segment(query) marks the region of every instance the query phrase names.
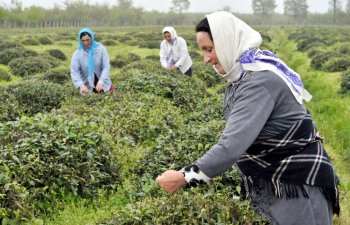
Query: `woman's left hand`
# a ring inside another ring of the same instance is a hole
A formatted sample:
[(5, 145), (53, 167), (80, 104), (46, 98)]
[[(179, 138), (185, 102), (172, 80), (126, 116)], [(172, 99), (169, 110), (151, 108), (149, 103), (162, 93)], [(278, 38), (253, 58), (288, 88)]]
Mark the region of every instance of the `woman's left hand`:
[(181, 171), (171, 170), (167, 170), (161, 175), (156, 178), (156, 183), (162, 187), (163, 189), (169, 193), (174, 193), (187, 183), (182, 172)]
[(99, 92), (103, 92), (104, 88), (103, 90), (103, 85), (99, 83), (97, 83), (96, 87), (96, 91)]

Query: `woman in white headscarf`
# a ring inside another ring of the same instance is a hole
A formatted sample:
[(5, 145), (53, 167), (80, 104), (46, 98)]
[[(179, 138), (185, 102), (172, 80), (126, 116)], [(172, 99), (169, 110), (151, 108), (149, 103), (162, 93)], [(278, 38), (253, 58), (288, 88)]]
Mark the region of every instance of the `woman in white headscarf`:
[(252, 203), (252, 207), (272, 224), (325, 225), (332, 224), (333, 213), (339, 214), (339, 198), (335, 173), (327, 154), (321, 143), (322, 138), (318, 135), (311, 116), (303, 104), (303, 100), (310, 101), (311, 95), (305, 90), (299, 75), (291, 69), (272, 52), (259, 50), (262, 39), (259, 33), (230, 13), (220, 11), (208, 15), (196, 27), (198, 45), (202, 49), (204, 56), (204, 63), (212, 65), (219, 75), (227, 79), (228, 85), (225, 92), (223, 113), (226, 120), (226, 126), (218, 142), (211, 149), (195, 162), (178, 171), (172, 170), (166, 171), (156, 179), (157, 183), (168, 192), (173, 193), (186, 184), (195, 186), (205, 182), (209, 183), (211, 179), (236, 165), (243, 180), (243, 197), (250, 199)]
[(162, 31), (162, 36), (163, 34), (164, 39), (161, 43), (160, 48), (160, 61), (162, 68), (174, 71), (178, 69), (184, 74), (191, 76), (192, 74), (192, 61), (188, 51), (186, 42), (184, 38), (177, 36), (176, 30), (172, 27), (164, 27)]

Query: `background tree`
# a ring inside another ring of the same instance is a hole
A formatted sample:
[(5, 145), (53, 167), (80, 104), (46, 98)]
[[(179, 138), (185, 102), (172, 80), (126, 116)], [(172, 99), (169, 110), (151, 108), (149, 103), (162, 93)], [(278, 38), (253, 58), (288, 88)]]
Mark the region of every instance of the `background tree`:
[(329, 9), (328, 11), (332, 13), (334, 14), (332, 15), (335, 15), (340, 12), (342, 11), (342, 2), (339, 0), (329, 0)]
[(232, 10), (231, 6), (227, 5), (222, 8), (223, 11), (232, 12)]
[(304, 18), (307, 16), (308, 12), (308, 7), (309, 7), (306, 0), (287, 0), (285, 1), (284, 2), (284, 14), (288, 16), (292, 16), (296, 19), (299, 19)]
[(117, 5), (119, 8), (128, 9), (133, 7), (133, 1), (131, 0), (117, 0)]
[(276, 6), (275, 0), (253, 0), (252, 3), (252, 7), (254, 14), (260, 15), (264, 17), (266, 17), (274, 13), (274, 11), (277, 5)]
[(26, 23), (40, 23), (41, 21), (45, 21), (47, 13), (45, 9), (41, 7), (35, 6), (31, 6), (31, 7), (27, 9), (22, 13), (22, 17), (25, 19), (23, 20), (28, 22)]
[(342, 8), (341, 1), (339, 0), (329, 0), (329, 12), (333, 14), (333, 23), (336, 24), (337, 13), (338, 15), (341, 11), (342, 13)]
[(0, 6), (0, 18), (3, 19), (7, 18), (8, 11), (4, 8)]
[(179, 14), (180, 18), (180, 23), (182, 24), (183, 19), (182, 12), (188, 10), (190, 5), (190, 1), (188, 0), (172, 0), (172, 8), (171, 6), (170, 11), (174, 12)]
[(13, 7), (18, 10), (20, 11), (22, 8), (23, 4), (21, 0), (11, 0), (11, 9)]
[(350, 0), (348, 0), (346, 5), (346, 9), (345, 10), (347, 14), (350, 14)]
[(4, 9), (8, 8), (8, 6), (5, 2), (4, 0), (0, 0), (0, 8), (4, 8)]
[(184, 11), (188, 9), (190, 5), (190, 1), (188, 0), (172, 0), (172, 7), (170, 9), (171, 11), (176, 12), (180, 14)]

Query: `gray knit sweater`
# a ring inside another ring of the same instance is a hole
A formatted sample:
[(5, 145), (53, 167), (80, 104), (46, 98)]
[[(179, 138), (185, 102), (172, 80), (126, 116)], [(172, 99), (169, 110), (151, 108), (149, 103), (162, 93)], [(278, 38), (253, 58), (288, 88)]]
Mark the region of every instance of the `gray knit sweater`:
[(226, 121), (226, 125), (220, 140), (203, 156), (196, 163), (200, 170), (209, 177), (212, 178), (222, 173), (232, 167), (232, 166), (252, 144), (272, 137), (276, 135), (304, 117), (306, 110), (305, 106), (298, 103), (284, 81), (271, 71), (263, 71), (259, 72), (251, 72), (244, 76), (239, 82), (230, 84), (225, 91), (224, 106), (224, 114)]

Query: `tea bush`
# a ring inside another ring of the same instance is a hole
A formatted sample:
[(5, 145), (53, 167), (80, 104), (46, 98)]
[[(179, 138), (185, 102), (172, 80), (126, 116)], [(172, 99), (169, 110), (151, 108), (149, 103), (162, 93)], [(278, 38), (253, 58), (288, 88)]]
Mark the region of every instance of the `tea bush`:
[[(133, 170), (137, 177), (148, 175), (154, 178), (163, 172), (165, 168), (178, 170), (187, 165), (193, 163), (208, 150), (213, 145), (217, 142), (224, 127), (224, 120), (212, 120), (207, 123), (191, 123), (189, 126), (185, 124), (179, 124), (179, 128), (160, 134), (156, 141), (156, 146), (150, 149), (133, 169)], [(139, 188), (142, 189), (142, 182), (136, 180), (135, 178), (134, 183), (135, 188)], [(148, 165), (146, 167), (142, 165)]]
[(0, 81), (11, 81), (12, 78), (10, 73), (6, 70), (5, 69), (0, 67)]
[(16, 47), (14, 48), (9, 48), (4, 50), (0, 52), (0, 64), (4, 64), (6, 65), (11, 61), (15, 59), (23, 57), (38, 56), (38, 53), (33, 50), (28, 49), (21, 47)]
[[(196, 38), (196, 34), (192, 34), (194, 33), (192, 31), (191, 34), (187, 33), (182, 33), (180, 36), (184, 38), (186, 41), (187, 45), (189, 49), (192, 48), (193, 48), (197, 49), (198, 47), (197, 41)], [(161, 39), (159, 37), (159, 35), (157, 35), (156, 38), (160, 40), (159, 42), (159, 46), (161, 41)]]
[(123, 55), (119, 54), (115, 56), (115, 58), (110, 61), (111, 66), (119, 68), (121, 68), (133, 62), (141, 60), (141, 57), (138, 55), (134, 53), (130, 53)]
[(44, 59), (42, 60), (46, 60), (49, 64), (51, 69), (52, 68), (57, 67), (60, 65), (60, 61), (62, 60), (57, 59), (57, 58), (50, 55), (48, 55), (45, 53), (44, 53), (40, 56)]
[(101, 43), (105, 46), (116, 46), (117, 44), (117, 42), (113, 40), (106, 40)]
[(13, 94), (9, 93), (7, 89), (3, 88), (0, 88), (0, 103), (1, 101), (0, 108), (0, 123), (3, 123), (9, 121), (16, 120), (16, 118), (21, 116), (23, 113), (23, 109), (22, 107)]
[(131, 40), (133, 40), (133, 38), (127, 35), (123, 35), (121, 36), (117, 36), (116, 39), (117, 40), (122, 43), (125, 43)]
[(16, 42), (2, 41), (0, 41), (0, 52), (4, 50), (9, 48), (22, 47), (22, 45)]
[(111, 219), (99, 222), (100, 225), (129, 224), (137, 225), (150, 224), (160, 224), (164, 225), (183, 224), (189, 225), (206, 224), (268, 224), (262, 218), (252, 211), (249, 210), (249, 204), (246, 202), (238, 202), (233, 199), (231, 189), (219, 190), (213, 189), (201, 194), (199, 190), (183, 191), (176, 193), (172, 198), (163, 194), (156, 198), (152, 197), (147, 197), (142, 201), (138, 201), (128, 205), (118, 212)]
[(67, 68), (54, 68), (56, 69), (52, 69), (44, 73), (43, 79), (51, 82), (59, 84), (63, 84), (70, 80), (70, 70)]
[(62, 102), (67, 96), (66, 89), (64, 86), (57, 84), (45, 81), (30, 80), (14, 85), (8, 87), (9, 91), (16, 97), (17, 101), (21, 104), (24, 109), (24, 112), (29, 115), (32, 115), (39, 112), (48, 112), (55, 108), (60, 108)]
[(23, 117), (17, 121), (5, 123), (0, 123), (1, 163), (0, 194), (0, 219), (6, 217), (20, 221), (32, 217), (42, 211), (48, 212), (56, 202), (66, 195), (78, 195), (84, 197), (95, 197), (100, 189), (115, 189), (118, 182), (119, 165), (116, 156), (111, 153), (112, 144), (105, 141), (102, 134), (98, 132), (95, 125), (87, 121), (83, 121), (77, 118), (69, 120), (63, 116), (38, 114), (34, 117)]
[(316, 47), (324, 47), (325, 45), (321, 39), (317, 38), (309, 37), (310, 38), (299, 40), (299, 42), (297, 44), (297, 49), (300, 51), (304, 52), (311, 48)]
[(308, 38), (309, 36), (310, 35), (306, 34), (301, 30), (295, 32), (292, 32), (290, 35), (289, 33), (288, 40), (293, 40), (297, 42), (302, 39)]
[(41, 57), (27, 57), (23, 58), (18, 58), (11, 61), (8, 65), (10, 68), (11, 73), (16, 76), (20, 76), (23, 77), (31, 75), (38, 73), (46, 72), (47, 71), (52, 67), (49, 60)]
[(134, 53), (130, 52), (127, 54), (127, 58), (132, 62), (133, 62), (141, 60), (141, 56), (138, 55)]
[(40, 45), (40, 42), (37, 40), (33, 38), (26, 38), (20, 42), (22, 43), (20, 44), (27, 45), (34, 45), (32, 46)]
[(198, 60), (198, 61), (202, 60), (202, 56), (201, 55), (198, 51), (194, 50), (189, 50), (189, 54), (193, 61), (194, 60)]
[(134, 74), (142, 73), (146, 70), (148, 74), (149, 73), (160, 75), (170, 74), (174, 74), (177, 72), (168, 71), (163, 69), (160, 64), (159, 57), (158, 55), (158, 60), (154, 59), (146, 59), (138, 61), (132, 62), (123, 67), (121, 72), (123, 73), (125, 78), (126, 78), (133, 75)]
[(315, 48), (310, 48), (307, 52), (307, 54), (309, 58), (313, 58), (315, 55), (319, 55), (325, 53), (326, 51), (322, 48), (317, 48), (313, 47)]
[(146, 40), (148, 41), (143, 40), (139, 42), (139, 47), (144, 48), (155, 49), (159, 49), (160, 45), (160, 41), (158, 40)]
[(205, 123), (209, 122), (213, 120), (222, 120), (223, 118), (223, 112), (222, 108), (223, 98), (223, 94), (218, 94), (210, 97), (205, 98), (196, 105), (197, 106), (190, 111), (192, 112), (188, 114), (185, 119), (185, 123), (188, 124), (202, 122), (200, 123)]
[(143, 41), (139, 39), (136, 39), (132, 38), (132, 39), (125, 41), (124, 44), (132, 46), (139, 46), (140, 45), (140, 41), (141, 42)]
[(53, 42), (50, 38), (46, 37), (39, 37), (38, 40), (40, 44), (45, 45), (49, 45), (53, 44)]
[(60, 50), (58, 49), (52, 49), (45, 51), (51, 56), (55, 58), (63, 61), (67, 59), (66, 55)]
[(330, 51), (326, 51), (324, 52), (320, 52), (312, 57), (310, 65), (315, 69), (322, 70), (324, 63), (330, 59), (331, 58), (341, 56), (341, 54), (337, 52)]
[(202, 63), (200, 64), (196, 63), (198, 64), (193, 64), (193, 75), (197, 77), (203, 81), (206, 85), (208, 87), (212, 87), (218, 84), (225, 82), (213, 69), (212, 66), (206, 65)]
[(94, 37), (95, 41), (99, 42), (103, 42), (102, 41), (105, 37), (105, 35), (100, 33), (99, 34), (95, 34)]
[(132, 76), (136, 74), (143, 73), (143, 71), (148, 71), (148, 73), (151, 73), (160, 75), (166, 73), (170, 73), (170, 71), (165, 71), (165, 70), (161, 68), (159, 60), (147, 59), (143, 59), (139, 61), (132, 62), (122, 67), (120, 71), (117, 79), (119, 84), (120, 83), (121, 83)]
[[(99, 125), (104, 131), (115, 142), (121, 142), (127, 145), (135, 145), (145, 141), (150, 142), (154, 141), (162, 133), (167, 133), (171, 129), (175, 129), (181, 116), (178, 108), (173, 106), (171, 101), (151, 94), (128, 92), (120, 92), (118, 93), (94, 94), (90, 94), (83, 97), (73, 98), (62, 107), (58, 112), (64, 114), (68, 113), (83, 117), (88, 121), (92, 121)], [(90, 106), (95, 106), (99, 108), (98, 110)]]
[[(191, 110), (194, 113), (189, 113), (188, 118), (183, 121), (183, 123), (178, 123), (176, 129), (170, 129), (165, 132), (161, 132), (156, 140), (156, 145), (148, 150), (141, 160), (126, 172), (130, 181), (130, 188), (124, 192), (133, 202), (119, 212), (111, 219), (101, 224), (189, 224), (198, 224), (200, 220), (202, 223), (215, 224), (219, 222), (230, 224), (234, 221), (254, 221), (262, 225), (263, 220), (248, 208), (247, 202), (235, 202), (232, 197), (233, 194), (240, 195), (240, 179), (237, 173), (233, 170), (228, 171), (219, 177), (215, 178), (215, 184), (213, 187), (205, 185), (198, 188), (181, 190), (172, 198), (164, 197), (164, 193), (160, 192), (158, 187), (153, 187), (155, 177), (166, 169), (178, 169), (193, 162), (207, 151), (212, 145), (216, 143), (224, 127), (223, 117), (219, 115), (221, 110), (214, 110), (222, 105), (216, 105), (221, 97), (217, 96), (214, 98), (210, 98)], [(202, 117), (201, 110), (205, 107), (209, 108)], [(211, 115), (211, 118), (205, 118), (206, 115)], [(165, 212), (172, 212), (171, 214)]]
[(128, 63), (127, 59), (123, 58), (121, 55), (117, 55), (115, 58), (110, 61), (111, 66), (115, 68), (121, 68), (128, 64)]
[(128, 35), (130, 35), (134, 37), (135, 38), (140, 38), (140, 39), (148, 41), (155, 40), (159, 39), (159, 34), (154, 32), (134, 32), (136, 33), (132, 32), (129, 32)]
[(350, 55), (350, 45), (349, 47), (350, 43), (348, 42), (344, 42), (346, 43), (342, 43), (339, 47), (338, 52), (340, 52), (342, 54)]
[(145, 59), (150, 60), (154, 60), (158, 62), (160, 59), (159, 55), (147, 55), (145, 58)]
[(265, 42), (269, 43), (273, 41), (272, 37), (270, 35), (262, 33), (264, 32), (262, 31), (260, 31), (263, 43), (264, 42)]
[(193, 79), (182, 74), (173, 72), (167, 75), (161, 75), (149, 73), (150, 74), (136, 74), (128, 78), (120, 84), (119, 88), (123, 91), (129, 91), (131, 90), (136, 91), (140, 91), (146, 93), (150, 93), (167, 98), (172, 100), (175, 106), (178, 106), (184, 109), (188, 109), (192, 108), (204, 97), (208, 96), (208, 93), (206, 92), (204, 83), (199, 82), (195, 82)]
[(66, 41), (60, 41), (55, 43), (58, 45), (63, 46), (72, 46), (74, 45), (70, 42)]
[(350, 68), (350, 57), (346, 56), (348, 57), (341, 57), (331, 58), (323, 65), (323, 69), (328, 72), (338, 72), (348, 70), (346, 69)]
[(340, 92), (343, 94), (350, 93), (350, 70), (346, 70), (348, 71), (343, 72), (341, 82), (340, 88)]
[(59, 32), (61, 33), (57, 33), (54, 39), (56, 41), (68, 40), (73, 41), (77, 41), (77, 35), (75, 33), (65, 32)]
[(118, 36), (117, 34), (107, 33), (105, 36), (106, 39), (109, 40), (117, 40)]

